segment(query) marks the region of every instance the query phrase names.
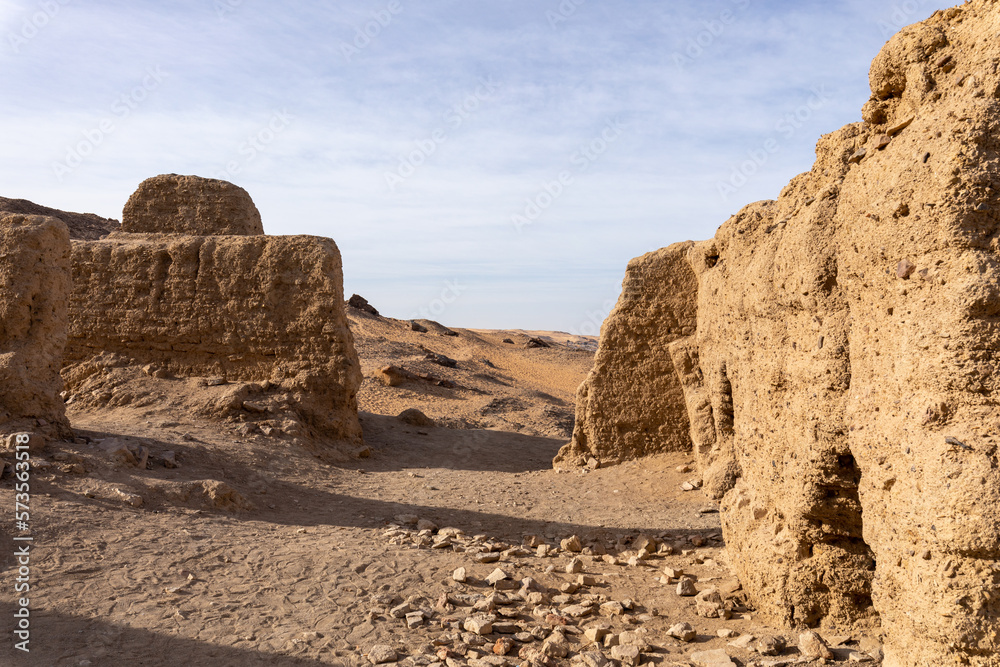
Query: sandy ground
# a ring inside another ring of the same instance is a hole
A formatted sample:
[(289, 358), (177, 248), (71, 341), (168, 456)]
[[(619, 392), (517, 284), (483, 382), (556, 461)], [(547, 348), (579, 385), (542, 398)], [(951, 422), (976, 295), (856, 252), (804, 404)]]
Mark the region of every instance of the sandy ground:
[[(53, 443), (33, 461), (31, 484), (31, 652), (12, 649), (15, 564), (11, 548), (0, 554), (0, 627), (5, 628), (0, 665), (368, 665), (380, 650), (392, 650), (401, 665), (523, 664), (556, 628), (568, 655), (549, 640), (550, 664), (572, 664), (589, 648), (585, 630), (599, 626), (612, 637), (643, 643), (639, 659), (648, 664), (689, 665), (694, 652), (723, 648), (743, 666), (772, 659), (728, 644), (738, 635), (768, 636), (781, 633), (758, 623), (723, 564), (718, 516), (701, 491), (683, 492), (680, 485), (695, 476), (676, 469), (692, 461), (685, 455), (669, 455), (600, 470), (553, 470), (550, 462), (572, 427), (573, 393), (593, 361), (586, 343), (553, 334), (551, 348), (525, 348), (533, 332), (458, 331), (458, 336), (411, 332), (405, 323), (353, 313), (352, 322), (366, 377), (360, 397), (368, 457), (337, 466), (324, 463), (295, 441), (248, 432), (244, 424), (213, 421), (177, 407), (190, 381), (148, 378), (153, 404), (100, 410), (69, 406), (77, 440)], [(699, 617), (691, 597), (679, 597), (665, 566), (696, 576), (698, 590), (716, 586), (726, 597), (728, 619)], [(387, 388), (373, 377), (388, 362), (452, 380), (451, 390), (421, 381)], [(146, 468), (110, 458), (106, 446), (114, 441), (150, 458)], [(835, 637), (837, 660), (874, 645), (864, 637)], [(467, 617), (492, 612), (497, 631), (479, 635), (465, 631)], [(394, 415), (416, 406), (438, 422), (437, 426), (411, 426)], [(687, 643), (666, 634), (678, 622), (691, 623), (698, 637)], [(13, 508), (13, 479), (0, 480), (0, 506)], [(426, 361), (424, 349), (457, 360), (456, 369)], [(498, 567), (508, 576), (497, 592), (484, 580)], [(514, 646), (504, 659), (491, 650), (505, 636)], [(578, 535), (582, 552), (566, 552), (559, 541)], [(11, 545), (11, 522), (0, 522), (2, 544)], [(652, 542), (654, 555), (639, 559), (643, 537)], [(573, 557), (581, 558), (582, 573), (565, 572)], [(463, 566), (469, 579), (461, 584), (451, 575)], [(581, 573), (594, 579), (574, 591)], [(521, 545), (548, 544), (552, 553)], [(173, 451), (178, 467), (163, 466)], [(793, 647), (781, 659), (800, 659)]]

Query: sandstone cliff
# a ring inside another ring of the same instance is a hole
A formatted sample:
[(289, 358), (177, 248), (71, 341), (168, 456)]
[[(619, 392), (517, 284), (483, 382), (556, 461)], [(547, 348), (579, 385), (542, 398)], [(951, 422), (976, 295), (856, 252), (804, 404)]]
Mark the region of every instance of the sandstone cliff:
[(58, 373), (66, 341), (67, 319), (66, 303), (71, 289), (69, 231), (61, 221), (49, 217), (0, 214), (0, 422), (15, 428), (31, 428), (51, 425), (51, 430), (64, 432), (68, 429), (63, 402), (59, 395), (62, 390), (62, 381)]
[(633, 344), (607, 376), (652, 363), (637, 356), (671, 359), (685, 395), (683, 404), (656, 408), (665, 418), (686, 405), (689, 429), (708, 492), (722, 499), (722, 521), (731, 564), (763, 617), (795, 626), (845, 626), (880, 622), (886, 637), (886, 666), (1000, 665), (1000, 460), (997, 453), (1000, 330), (1000, 59), (1000, 2), (975, 0), (900, 31), (883, 49), (870, 68), (871, 97), (858, 122), (821, 138), (812, 170), (793, 179), (776, 201), (751, 204), (721, 226), (714, 239), (691, 246), (686, 258), (697, 277), (697, 332), (664, 345), (659, 332), (647, 334), (648, 348)]

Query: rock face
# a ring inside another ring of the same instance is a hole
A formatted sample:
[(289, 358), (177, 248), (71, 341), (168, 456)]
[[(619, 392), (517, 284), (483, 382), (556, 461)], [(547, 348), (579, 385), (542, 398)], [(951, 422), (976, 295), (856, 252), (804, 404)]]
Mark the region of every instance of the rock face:
[(695, 333), (697, 307), (697, 279), (685, 257), (692, 243), (676, 244), (632, 260), (627, 269), (620, 298), (603, 325), (594, 368), (578, 390), (576, 420), (572, 441), (560, 451), (555, 461), (584, 465), (590, 456), (602, 461), (632, 459), (659, 452), (689, 450), (688, 417), (680, 382), (670, 357), (650, 353), (655, 350), (664, 350), (674, 341)]
[(52, 217), (62, 221), (67, 225), (71, 239), (96, 240), (120, 229), (120, 224), (117, 220), (104, 218), (93, 214), (68, 212), (39, 205), (25, 199), (11, 199), (0, 196), (0, 212), (4, 212), (25, 215), (36, 215)]
[(62, 390), (62, 381), (59, 374), (67, 333), (67, 303), (71, 288), (69, 231), (63, 222), (49, 217), (0, 214), (0, 423), (42, 419), (57, 429), (68, 429), (64, 404), (59, 395)]
[(238, 235), (251, 236), (264, 234), (260, 215), (250, 196), (244, 189), (225, 181), (192, 176), (171, 174), (157, 176), (143, 181), (127, 202), (123, 211), (122, 231), (130, 233), (169, 233), (199, 235)]
[[(862, 109), (863, 120), (821, 138), (812, 170), (793, 179), (776, 201), (752, 203), (722, 225), (713, 239), (690, 246), (685, 255), (697, 279), (697, 321), (694, 335), (665, 344), (650, 330), (644, 355), (672, 360), (684, 391), (690, 430), (707, 491), (719, 498), (729, 559), (753, 604), (765, 619), (798, 627), (882, 623), (887, 667), (960, 664), (997, 667), (1000, 663), (1000, 465), (997, 452), (1000, 390), (1000, 41), (982, 39), (1000, 30), (1000, 2), (975, 0), (900, 31), (883, 49), (870, 68), (871, 99)], [(674, 415), (679, 405), (655, 408)], [(668, 312), (680, 297), (662, 303)]]

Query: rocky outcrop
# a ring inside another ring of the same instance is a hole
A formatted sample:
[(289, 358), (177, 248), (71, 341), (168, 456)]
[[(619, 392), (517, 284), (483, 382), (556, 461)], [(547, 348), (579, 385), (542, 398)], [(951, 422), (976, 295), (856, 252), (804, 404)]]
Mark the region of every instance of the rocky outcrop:
[(605, 462), (625, 460), (661, 452), (690, 450), (691, 441), (688, 431), (688, 417), (680, 382), (670, 358), (653, 352), (666, 349), (670, 343), (695, 333), (697, 305), (697, 280), (686, 259), (690, 243), (679, 243), (632, 260), (627, 269), (620, 298), (602, 327), (594, 368), (578, 390), (576, 420), (572, 441), (561, 450), (554, 461), (583, 465), (590, 457)]
[[(983, 38), (1000, 30), (1000, 1), (975, 0), (900, 31), (883, 49), (870, 68), (871, 98), (862, 111), (863, 120), (821, 138), (812, 170), (793, 179), (776, 201), (753, 203), (722, 225), (712, 240), (695, 244), (685, 254), (698, 283), (696, 333), (665, 344), (648, 332), (648, 356), (671, 360), (683, 391), (689, 429), (707, 490), (721, 499), (721, 516), (730, 562), (762, 618), (794, 626), (843, 626), (882, 623), (887, 667), (960, 664), (991, 667), (1000, 665), (1000, 468), (997, 428), (1000, 422), (1000, 144), (1000, 41)], [(630, 356), (619, 363), (633, 369), (638, 362)], [(681, 407), (654, 407), (665, 415)]]
[(67, 301), (71, 289), (69, 232), (65, 224), (53, 218), (0, 213), (0, 422), (13, 428), (35, 428), (41, 423), (56, 431), (68, 430), (64, 404), (60, 396), (62, 381), (59, 374), (67, 333)]
[(0, 197), (0, 213), (4, 212), (25, 215), (35, 215), (51, 217), (61, 221), (69, 228), (70, 239), (93, 240), (101, 238), (112, 232), (119, 230), (121, 225), (117, 220), (105, 218), (89, 213), (77, 213), (64, 211), (39, 205), (27, 200)]
[(130, 233), (166, 233), (200, 235), (260, 235), (264, 234), (260, 215), (250, 196), (244, 189), (226, 181), (199, 177), (170, 174), (157, 176), (143, 181), (127, 202), (123, 210), (122, 231)]
[[(344, 311), (341, 256), (332, 239), (306, 236), (140, 234), (120, 232), (98, 241), (74, 242), (72, 252), (73, 285), (65, 374), (70, 390), (86, 387), (92, 375), (123, 364), (145, 368), (157, 377), (173, 375), (218, 378), (222, 381), (243, 381), (215, 401), (221, 413), (240, 412), (241, 421), (252, 414), (262, 418), (275, 411), (285, 412), (290, 406), (302, 420), (326, 439), (357, 446), (362, 444), (357, 412), (357, 393), (361, 380), (360, 366)], [(201, 202), (209, 190), (199, 189), (192, 204), (176, 203), (184, 211), (224, 211), (230, 203)], [(149, 183), (162, 178), (146, 180), (129, 202), (148, 200)], [(114, 395), (100, 399), (114, 402)]]

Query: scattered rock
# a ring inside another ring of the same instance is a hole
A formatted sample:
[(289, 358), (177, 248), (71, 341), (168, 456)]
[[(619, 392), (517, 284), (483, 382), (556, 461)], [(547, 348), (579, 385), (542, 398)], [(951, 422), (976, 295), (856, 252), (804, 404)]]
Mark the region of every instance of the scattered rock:
[(419, 333), (427, 333), (428, 329), (419, 323), (415, 321), (410, 321), (410, 327), (412, 331)]
[(467, 580), (467, 572), (465, 567), (460, 567), (453, 571), (452, 576), (453, 580), (464, 584)]
[(758, 639), (753, 645), (756, 651), (762, 655), (769, 656), (779, 655), (786, 647), (787, 643), (785, 638), (781, 636), (765, 636)]
[(390, 646), (382, 644), (377, 644), (370, 649), (367, 656), (369, 661), (375, 665), (395, 662), (398, 660), (398, 656), (394, 649)]
[(401, 412), (397, 417), (400, 421), (413, 426), (422, 427), (436, 427), (436, 422), (427, 416), (421, 411), (415, 408), (410, 408)]
[(908, 279), (916, 269), (916, 265), (911, 262), (907, 259), (902, 259), (897, 266), (896, 273), (897, 277), (901, 279)]
[(829, 660), (834, 658), (834, 655), (821, 635), (814, 631), (807, 631), (799, 634), (798, 645), (798, 649), (803, 656), (809, 658)]
[(737, 667), (737, 665), (728, 655), (723, 649), (714, 649), (716, 650), (703, 651), (692, 653), (688, 658), (698, 667)]
[(639, 665), (641, 658), (639, 647), (631, 645), (617, 645), (611, 648), (611, 655), (612, 659), (620, 661), (622, 665), (633, 667)]
[(487, 576), (486, 580), (490, 585), (494, 585), (503, 580), (508, 579), (508, 575), (501, 569), (497, 567), (491, 574)]
[(694, 580), (687, 576), (682, 576), (678, 584), (676, 590), (678, 596), (686, 597), (695, 596), (698, 592)]
[(479, 615), (475, 615), (465, 619), (463, 627), (466, 631), (479, 635), (491, 634), (493, 628), (492, 624), (495, 619), (493, 616)]
[(684, 642), (691, 642), (695, 640), (697, 636), (697, 633), (689, 623), (684, 622), (673, 625), (669, 628), (666, 633), (668, 635)]
[(530, 337), (526, 344), (526, 348), (549, 348), (552, 346), (547, 342), (540, 338), (534, 337)]
[(569, 574), (573, 574), (580, 573), (583, 569), (583, 563), (582, 559), (578, 557), (573, 557), (565, 567), (565, 572)]
[(375, 316), (379, 316), (379, 312), (372, 306), (369, 303), (366, 299), (354, 293), (347, 301), (347, 305), (352, 308), (368, 313)]
[(582, 551), (582, 545), (579, 537), (575, 535), (562, 540), (560, 544), (561, 548), (566, 551), (578, 553)]

